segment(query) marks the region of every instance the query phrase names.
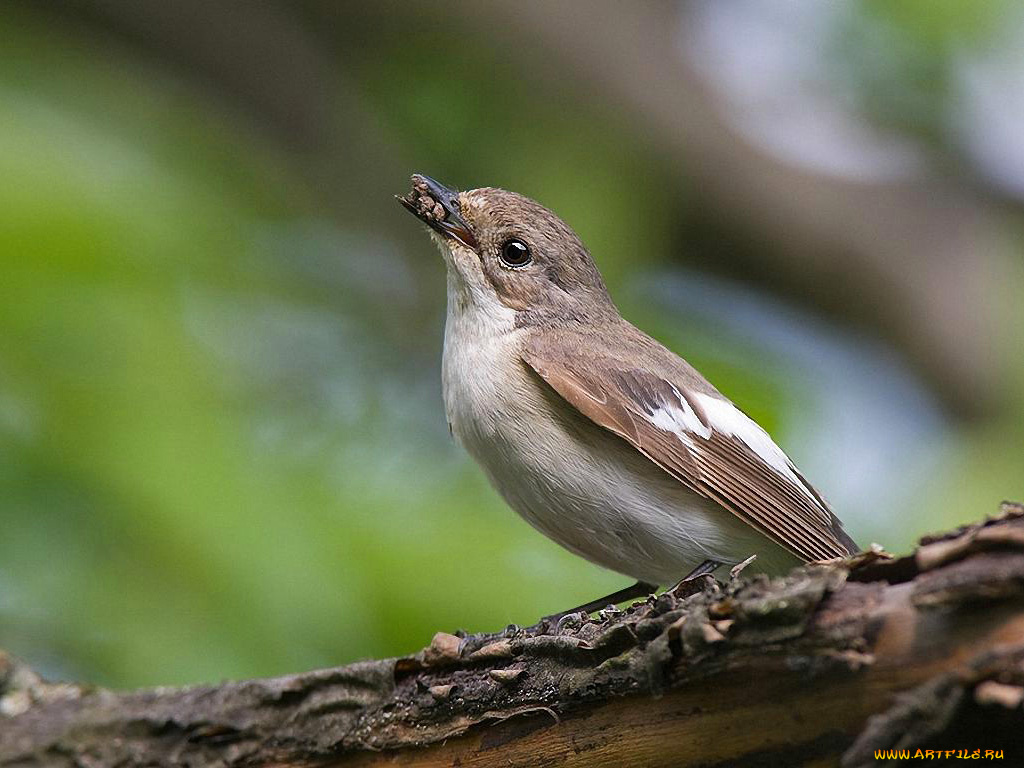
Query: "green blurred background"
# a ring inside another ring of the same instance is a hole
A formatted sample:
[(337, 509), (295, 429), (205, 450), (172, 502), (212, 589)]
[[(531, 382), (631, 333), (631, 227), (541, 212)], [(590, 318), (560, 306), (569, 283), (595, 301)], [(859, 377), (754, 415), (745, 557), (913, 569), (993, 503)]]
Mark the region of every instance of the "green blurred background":
[(510, 512), (447, 433), (438, 381), (445, 291), (441, 259), (418, 225), (392, 199), (418, 170), (458, 187), (503, 186), (533, 196), (561, 214), (590, 246), (626, 316), (682, 353), (773, 433), (835, 505), (858, 540), (903, 550), (920, 534), (995, 512), (1000, 499), (1024, 496), (1024, 262), (1024, 12), (1017, 3), (956, 0), (857, 2), (453, 2), (444, 4), (73, 0), (59, 4), (7, 0), (0, 12), (0, 645), (52, 676), (125, 687), (277, 674), (415, 650), (437, 629), (491, 630), (536, 618), (623, 586), (627, 580), (562, 552)]

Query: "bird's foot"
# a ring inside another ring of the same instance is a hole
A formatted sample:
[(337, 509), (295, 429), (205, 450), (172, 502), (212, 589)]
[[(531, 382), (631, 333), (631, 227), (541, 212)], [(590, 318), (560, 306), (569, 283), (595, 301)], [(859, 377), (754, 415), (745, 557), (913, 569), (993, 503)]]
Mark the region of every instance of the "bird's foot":
[(722, 564), (717, 561), (705, 560), (675, 585), (663, 594), (668, 595), (677, 600), (689, 597), (702, 591), (709, 580), (714, 581), (713, 572)]

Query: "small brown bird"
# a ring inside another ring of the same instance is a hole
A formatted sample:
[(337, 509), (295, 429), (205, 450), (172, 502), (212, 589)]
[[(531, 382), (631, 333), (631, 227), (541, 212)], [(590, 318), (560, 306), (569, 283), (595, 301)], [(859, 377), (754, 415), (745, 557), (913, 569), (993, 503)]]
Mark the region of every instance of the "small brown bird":
[(831, 509), (766, 432), (713, 387), (692, 366), (620, 316), (589, 253), (574, 232), (552, 212), (522, 195), (490, 187), (456, 193), (427, 177), (414, 174), (412, 192), (398, 200), (430, 227), (446, 261), (448, 303), (443, 360), (444, 399), (451, 431), (482, 467), (503, 498), (533, 526), (571, 551), (595, 563), (639, 580), (635, 586), (587, 605), (586, 609), (650, 592), (654, 585), (675, 583), (690, 572), (699, 573), (757, 556), (754, 567), (776, 574), (798, 563), (851, 555), (858, 548)]

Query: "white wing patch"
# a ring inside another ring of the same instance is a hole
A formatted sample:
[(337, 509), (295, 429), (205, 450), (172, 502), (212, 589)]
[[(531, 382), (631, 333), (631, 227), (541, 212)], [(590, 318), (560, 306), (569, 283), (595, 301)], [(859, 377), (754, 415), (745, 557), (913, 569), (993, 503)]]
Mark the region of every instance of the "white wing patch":
[(686, 444), (692, 446), (691, 433), (707, 440), (711, 434), (711, 428), (703, 424), (687, 401), (673, 385), (672, 390), (678, 400), (678, 406), (671, 403), (665, 403), (646, 418), (652, 424), (662, 430), (674, 433)]
[(793, 464), (788, 457), (771, 438), (764, 429), (728, 401), (699, 393), (695, 395), (713, 428), (720, 433), (736, 437), (743, 442), (775, 471), (787, 479), (813, 501), (815, 506), (819, 503), (796, 474)]
[(685, 398), (673, 385), (672, 389), (679, 403), (665, 403), (646, 418), (653, 425), (665, 431), (673, 433), (685, 444), (692, 449), (697, 447), (693, 437), (697, 436), (706, 440), (710, 438), (712, 431), (739, 439), (765, 463), (810, 499), (816, 509), (820, 504), (799, 478), (790, 459), (761, 427), (728, 401), (697, 392), (693, 396), (706, 416), (709, 426), (703, 424)]

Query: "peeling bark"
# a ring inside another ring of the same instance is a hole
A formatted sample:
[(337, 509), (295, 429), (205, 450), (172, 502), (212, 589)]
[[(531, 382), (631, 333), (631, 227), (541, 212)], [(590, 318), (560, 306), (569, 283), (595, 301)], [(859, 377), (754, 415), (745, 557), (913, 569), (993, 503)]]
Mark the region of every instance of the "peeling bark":
[(874, 551), (843, 562), (797, 569), (784, 579), (740, 578), (722, 586), (709, 578), (695, 595), (669, 593), (548, 633), (533, 629), (462, 638), (439, 632), (428, 647), (412, 657), (368, 662), (285, 677), (179, 689), (163, 688), (123, 693), (76, 685), (46, 683), (8, 657), (0, 655), (0, 766), (187, 766), (542, 765), (876, 765), (878, 749), (1002, 749), (1007, 760), (1024, 758), (1024, 507), (1007, 504), (999, 517), (924, 541), (912, 555), (895, 559)]

